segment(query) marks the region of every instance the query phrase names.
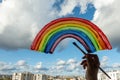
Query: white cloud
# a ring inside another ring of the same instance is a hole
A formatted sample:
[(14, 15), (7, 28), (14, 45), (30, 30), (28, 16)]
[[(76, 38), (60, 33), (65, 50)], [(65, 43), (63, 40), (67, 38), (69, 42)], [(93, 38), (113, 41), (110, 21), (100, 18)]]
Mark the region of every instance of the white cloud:
[(70, 59), (66, 60), (68, 61), (60, 60), (57, 62), (56, 63), (56, 64), (51, 67), (53, 68), (50, 68), (50, 73), (52, 70), (53, 75), (54, 73), (59, 74), (68, 74), (66, 73), (75, 74), (73, 73), (77, 74), (81, 72), (79, 71), (83, 71), (81, 69), (80, 62), (75, 60), (76, 59), (72, 58)]
[(103, 56), (100, 64), (102, 67), (107, 67), (108, 63), (107, 65), (108, 62), (108, 58), (109, 59), (107, 56)]
[(108, 61), (108, 57), (107, 56), (103, 56), (102, 62), (103, 61), (104, 62)]
[(15, 65), (15, 66), (18, 70), (23, 71), (25, 70), (26, 72), (28, 70), (29, 72), (30, 66), (25, 60), (19, 60)]
[(23, 66), (27, 64), (25, 60), (19, 60), (16, 65), (21, 66)]
[(67, 68), (67, 71), (71, 72), (75, 70), (76, 69), (76, 65), (74, 63), (73, 65), (69, 65)]
[(46, 24), (55, 17), (50, 15), (50, 14), (52, 7), (52, 6), (54, 2), (53, 0), (49, 1), (41, 0), (5, 0), (0, 6), (0, 36), (0, 46), (1, 48), (14, 49), (25, 48), (29, 48), (31, 44), (31, 42), (39, 30)]
[(50, 69), (46, 67), (43, 67), (42, 62), (39, 62), (34, 66), (33, 71), (33, 72), (38, 73), (44, 73), (42, 74), (46, 73), (48, 73), (46, 72)]
[(120, 63), (114, 63), (112, 67), (115, 68), (120, 68)]
[(42, 62), (40, 62), (36, 64), (35, 69), (41, 69), (42, 67)]
[(72, 11), (73, 11), (75, 7), (80, 7), (81, 9), (80, 13), (82, 13), (82, 14), (86, 12), (87, 7), (87, 3), (88, 4), (93, 0), (65, 0), (60, 6), (61, 9), (59, 13), (59, 16), (65, 16), (69, 14), (73, 14)]
[(66, 61), (62, 60), (58, 60), (54, 65), (49, 68), (49, 73), (54, 74), (52, 75), (63, 74), (61, 73), (66, 71)]
[(77, 61), (73, 58), (69, 59), (67, 62), (67, 66), (66, 70), (69, 72), (79, 71), (81, 69), (80, 62)]
[(119, 18), (120, 19), (119, 13), (120, 14), (119, 6), (120, 2), (119, 0), (105, 0), (107, 1), (101, 0), (94, 0), (94, 1), (93, 3), (96, 9), (93, 20), (94, 23), (100, 27), (107, 36), (112, 44), (113, 48), (117, 47), (120, 51), (120, 45), (119, 41), (120, 41), (119, 33), (120, 27), (119, 28), (120, 22)]
[(0, 61), (0, 73), (4, 74), (8, 74), (9, 73), (10, 74), (17, 69), (15, 66), (9, 63), (3, 62)]
[(101, 0), (93, 0), (94, 5), (96, 9), (101, 9), (103, 7), (108, 6), (114, 2), (114, 0), (105, 0), (107, 1)]
[(59, 60), (57, 63), (57, 65), (61, 65), (59, 66), (64, 65), (67, 63), (63, 60)]
[(0, 61), (0, 73), (5, 74), (11, 74), (15, 72), (22, 72), (26, 71), (36, 73), (36, 72), (39, 73), (42, 71), (42, 73), (44, 73), (50, 69), (48, 68), (46, 68), (42, 66), (42, 62), (38, 62), (35, 66), (33, 65), (28, 64), (25, 60), (20, 60), (15, 63), (11, 63), (3, 62)]
[(60, 70), (64, 71), (65, 69), (65, 65), (58, 65), (60, 66), (56, 66), (56, 70), (59, 70), (62, 71)]
[[(80, 62), (75, 60), (71, 58), (72, 59), (65, 60), (67, 61), (62, 60), (58, 60), (55, 64), (50, 64), (49, 62), (49, 66), (45, 66), (44, 68), (44, 64), (46, 65), (48, 65), (44, 63), (43, 65), (43, 62), (39, 62), (34, 65), (32, 65), (28, 64), (28, 62), (24, 60), (20, 60), (15, 63), (11, 63), (1, 62), (0, 60), (0, 73), (4, 73), (8, 74), (10, 73), (12, 74), (14, 72), (22, 72), (26, 71), (34, 73), (38, 73), (47, 74), (55, 75), (66, 74), (66, 73), (75, 74), (73, 73), (79, 74), (81, 70)], [(69, 64), (65, 64), (68, 62), (73, 62)], [(53, 66), (50, 66), (51, 65)]]
[(73, 64), (77, 62), (75, 59), (72, 58), (68, 60), (67, 63), (68, 64)]

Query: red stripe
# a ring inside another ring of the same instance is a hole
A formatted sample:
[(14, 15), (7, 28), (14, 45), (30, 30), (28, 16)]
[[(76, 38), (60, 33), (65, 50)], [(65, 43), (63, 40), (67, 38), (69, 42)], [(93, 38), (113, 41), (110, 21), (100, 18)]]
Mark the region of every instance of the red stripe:
[[(98, 32), (101, 38), (104, 42), (106, 46), (106, 49), (111, 49), (112, 47), (109, 42), (106, 36), (105, 35), (96, 25), (89, 21), (81, 18), (67, 17), (69, 18), (60, 18), (52, 21), (43, 27), (41, 31), (38, 33), (31, 46), (31, 49), (33, 49), (37, 50), (39, 48), (40, 42), (39, 44), (40, 41), (39, 40), (42, 34), (43, 35), (44, 35), (44, 31), (49, 27), (57, 23), (60, 23), (61, 21), (61, 23), (65, 21), (79, 21), (86, 24), (91, 26), (92, 28)], [(38, 47), (37, 45), (38, 43)]]

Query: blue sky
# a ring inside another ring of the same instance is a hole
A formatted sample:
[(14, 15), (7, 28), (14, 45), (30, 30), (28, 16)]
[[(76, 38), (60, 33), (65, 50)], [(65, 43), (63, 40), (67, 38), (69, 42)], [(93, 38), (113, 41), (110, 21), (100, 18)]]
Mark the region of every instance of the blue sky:
[(2, 3), (2, 0), (0, 0), (0, 3)]
[[(114, 49), (110, 50), (101, 51), (94, 53), (99, 56), (101, 63), (101, 67), (112, 67), (112, 68), (116, 67), (120, 67), (120, 61), (119, 63), (120, 55), (120, 49), (119, 42), (120, 38), (118, 34), (120, 28), (119, 27), (120, 22), (118, 21), (120, 16), (116, 16), (119, 12), (118, 5), (119, 7), (119, 1), (110, 0), (105, 2), (102, 0), (93, 0), (95, 1), (89, 0), (82, 1), (76, 0), (68, 0), (64, 1), (64, 0), (49, 1), (47, 2), (43, 0), (40, 1), (38, 0), (29, 1), (29, 0), (19, 2), (15, 0), (14, 0), (9, 1), (7, 0), (0, 3), (0, 34), (1, 38), (0, 39), (0, 73), (5, 74), (11, 74), (14, 72), (18, 72), (29, 71), (35, 73), (45, 73), (53, 75), (57, 74), (57, 75), (61, 74), (70, 75), (76, 74), (77, 75), (81, 75), (83, 71), (84, 71), (80, 65), (83, 55), (72, 43), (74, 41), (78, 43), (76, 40), (72, 39), (66, 39), (64, 40), (58, 45), (53, 54), (47, 54), (30, 50), (30, 45), (31, 45), (34, 38), (43, 26), (52, 20), (63, 17), (78, 17), (90, 20), (91, 21), (100, 27), (106, 35), (110, 41)], [(109, 14), (108, 13), (110, 12), (109, 11), (113, 13)], [(81, 43), (79, 46), (82, 47)], [(110, 7), (111, 5), (112, 3), (112, 8)], [(112, 23), (116, 23), (117, 24), (112, 24)], [(115, 26), (114, 28), (112, 27)]]

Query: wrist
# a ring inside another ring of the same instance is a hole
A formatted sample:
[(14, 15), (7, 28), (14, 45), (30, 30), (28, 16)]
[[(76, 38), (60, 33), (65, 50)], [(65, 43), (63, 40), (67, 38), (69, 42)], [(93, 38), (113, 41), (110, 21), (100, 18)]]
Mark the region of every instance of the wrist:
[(94, 70), (92, 71), (87, 70), (86, 75), (86, 80), (97, 80), (97, 76), (98, 72), (97, 69), (95, 72)]
[(86, 76), (86, 80), (98, 80), (97, 77), (97, 75), (91, 74), (93, 75), (88, 75)]

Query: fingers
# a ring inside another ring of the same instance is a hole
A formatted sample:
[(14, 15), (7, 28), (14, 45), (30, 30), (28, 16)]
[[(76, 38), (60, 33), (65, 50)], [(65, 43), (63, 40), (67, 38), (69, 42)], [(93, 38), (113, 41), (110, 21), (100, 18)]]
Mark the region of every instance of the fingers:
[(95, 54), (87, 54), (82, 58), (87, 60), (82, 61), (81, 66), (82, 64), (84, 68), (89, 67), (99, 67), (100, 63), (97, 55)]
[(82, 66), (83, 64), (83, 68), (86, 69), (87, 65), (87, 61), (85, 60), (84, 59), (81, 63)]
[(93, 54), (87, 54), (82, 58), (85, 59), (86, 59), (89, 65), (90, 64), (92, 64), (90, 63), (96, 62), (95, 59), (95, 55)]

